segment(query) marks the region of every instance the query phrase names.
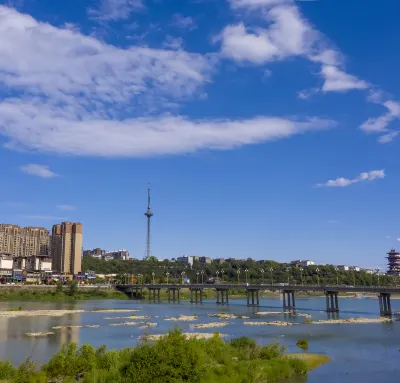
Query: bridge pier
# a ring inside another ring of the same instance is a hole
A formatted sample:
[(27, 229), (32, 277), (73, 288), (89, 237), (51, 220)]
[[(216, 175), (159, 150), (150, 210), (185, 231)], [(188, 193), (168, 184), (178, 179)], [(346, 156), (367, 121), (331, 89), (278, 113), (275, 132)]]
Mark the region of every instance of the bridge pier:
[[(217, 304), (229, 304), (229, 298), (228, 293), (229, 295), (229, 289), (224, 289), (216, 288), (216, 292)], [(221, 301), (220, 299), (221, 297)]]
[(159, 302), (160, 298), (160, 292), (161, 288), (150, 288), (148, 289), (149, 293), (149, 298), (147, 299), (155, 301), (158, 300)]
[(337, 291), (325, 291), (326, 301), (326, 311), (329, 312), (339, 312), (338, 293)]
[[(180, 298), (180, 288), (175, 288), (175, 287), (173, 288), (167, 288), (168, 302), (176, 302), (176, 300), (179, 304)], [(172, 295), (171, 293), (172, 291)]]
[(379, 301), (380, 313), (381, 316), (391, 316), (392, 314), (391, 303), (390, 299), (391, 295), (390, 293), (380, 293), (378, 297)]
[(247, 300), (247, 306), (250, 307), (258, 307), (259, 305), (259, 290), (257, 289), (248, 289), (246, 290)]
[(203, 289), (199, 288), (191, 288), (189, 289), (190, 293), (190, 303), (203, 303), (203, 299), (202, 301), (203, 295)]
[[(283, 309), (286, 310), (296, 310), (295, 299), (295, 292), (292, 290), (282, 290), (283, 302)], [(286, 295), (287, 297), (287, 302), (286, 299)]]

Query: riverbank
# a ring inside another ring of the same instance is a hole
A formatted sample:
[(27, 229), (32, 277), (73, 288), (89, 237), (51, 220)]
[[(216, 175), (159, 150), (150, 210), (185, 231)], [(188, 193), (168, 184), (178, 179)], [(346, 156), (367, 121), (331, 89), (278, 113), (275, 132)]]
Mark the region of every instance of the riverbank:
[[(284, 348), (278, 344), (271, 344), (261, 347), (249, 338), (239, 338), (226, 343), (217, 333), (201, 338), (183, 333), (179, 330), (174, 330), (150, 343), (146, 341), (134, 348), (108, 351), (105, 346), (98, 349), (86, 344), (78, 348), (76, 343), (68, 344), (50, 358), (49, 362), (41, 366), (37, 366), (29, 359), (17, 368), (8, 362), (0, 362), (0, 380), (9, 383), (34, 381), (39, 382), (73, 382), (79, 377), (79, 381), (95, 383), (118, 382), (126, 381), (143, 383), (166, 382), (209, 383), (251, 383), (268, 382), (272, 383), (293, 377), (306, 375), (316, 364), (314, 356), (310, 358), (284, 354)], [(329, 361), (318, 359), (320, 365)]]

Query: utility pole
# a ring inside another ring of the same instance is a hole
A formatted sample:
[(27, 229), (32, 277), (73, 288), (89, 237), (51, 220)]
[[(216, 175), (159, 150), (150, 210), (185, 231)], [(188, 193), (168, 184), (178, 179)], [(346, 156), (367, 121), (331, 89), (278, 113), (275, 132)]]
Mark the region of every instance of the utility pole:
[(150, 201), (151, 196), (150, 195), (150, 182), (148, 185), (148, 205), (146, 213), (144, 214), (147, 218), (147, 235), (146, 248), (146, 252), (145, 259), (149, 259), (151, 255), (151, 218), (153, 214), (151, 210)]

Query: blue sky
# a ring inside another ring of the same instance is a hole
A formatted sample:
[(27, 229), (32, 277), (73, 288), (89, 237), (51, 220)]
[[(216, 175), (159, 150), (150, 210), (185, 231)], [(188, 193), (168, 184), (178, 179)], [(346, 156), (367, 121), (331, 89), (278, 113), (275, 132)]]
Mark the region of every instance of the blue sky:
[(50, 0), (0, 1), (0, 156), (1, 168), (0, 208), (2, 222), (47, 227), (66, 219), (84, 223), (84, 248), (127, 248), (133, 257), (142, 258), (145, 250), (145, 219), (147, 182), (151, 181), (153, 194), (153, 255), (166, 259), (184, 254), (277, 260), (312, 259), (317, 262), (385, 268), (385, 252), (399, 244), (397, 195), (400, 184), (398, 161), (400, 103), (398, 70), (400, 63), (398, 44), (400, 28), (396, 19), (400, 6), (395, 0), (353, 2), (332, 0), (306, 1), (282, 0), (97, 0), (56, 1)]

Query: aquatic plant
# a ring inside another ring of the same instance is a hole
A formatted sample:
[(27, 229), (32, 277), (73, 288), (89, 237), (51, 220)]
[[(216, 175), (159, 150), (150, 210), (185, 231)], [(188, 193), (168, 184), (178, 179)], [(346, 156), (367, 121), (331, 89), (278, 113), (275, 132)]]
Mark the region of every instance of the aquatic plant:
[(307, 350), (308, 348), (308, 340), (300, 339), (302, 340), (298, 340), (298, 342), (296, 344), (297, 347), (303, 349), (303, 350)]

